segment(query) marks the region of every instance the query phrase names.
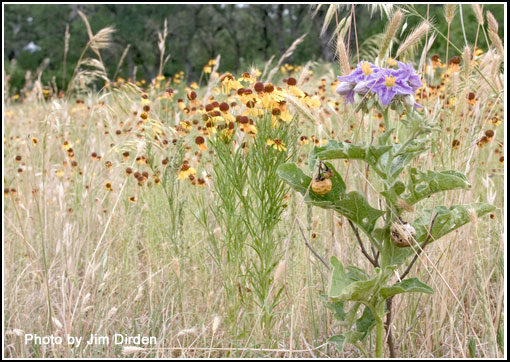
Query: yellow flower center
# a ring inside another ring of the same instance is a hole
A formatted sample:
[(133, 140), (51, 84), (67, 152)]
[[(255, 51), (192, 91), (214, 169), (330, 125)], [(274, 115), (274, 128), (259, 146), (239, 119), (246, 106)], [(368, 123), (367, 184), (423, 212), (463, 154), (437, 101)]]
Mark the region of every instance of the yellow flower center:
[(386, 76), (385, 79), (385, 83), (387, 87), (392, 87), (394, 86), (396, 81), (396, 77), (392, 76)]
[(362, 69), (365, 75), (369, 75), (370, 74), (373, 72), (371, 68), (369, 63), (367, 62), (363, 62), (361, 65), (361, 69)]

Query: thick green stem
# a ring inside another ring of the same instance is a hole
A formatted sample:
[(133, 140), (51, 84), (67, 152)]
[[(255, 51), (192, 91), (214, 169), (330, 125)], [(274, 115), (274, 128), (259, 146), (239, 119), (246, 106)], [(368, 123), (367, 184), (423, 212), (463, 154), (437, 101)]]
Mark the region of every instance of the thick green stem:
[(377, 302), (376, 307), (376, 313), (375, 317), (376, 321), (376, 358), (383, 358), (384, 334), (384, 307), (386, 301), (382, 300)]

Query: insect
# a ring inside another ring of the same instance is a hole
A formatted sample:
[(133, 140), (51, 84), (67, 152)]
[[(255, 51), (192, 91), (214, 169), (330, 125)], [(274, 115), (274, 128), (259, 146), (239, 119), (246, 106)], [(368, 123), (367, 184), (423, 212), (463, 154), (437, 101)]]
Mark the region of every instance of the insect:
[(331, 178), (333, 175), (333, 171), (329, 168), (321, 161), (319, 164), (318, 172), (317, 176), (313, 179), (311, 187), (312, 187), (313, 192), (319, 195), (324, 195), (328, 193), (332, 188), (332, 183)]

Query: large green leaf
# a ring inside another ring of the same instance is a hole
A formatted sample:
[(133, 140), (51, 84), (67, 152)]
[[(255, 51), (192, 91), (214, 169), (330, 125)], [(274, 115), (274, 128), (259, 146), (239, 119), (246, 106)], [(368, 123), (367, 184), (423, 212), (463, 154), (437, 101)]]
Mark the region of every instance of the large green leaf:
[(366, 303), (373, 297), (378, 286), (378, 275), (369, 279), (356, 281), (348, 274), (340, 261), (335, 257), (331, 257), (331, 263), (333, 269), (328, 296), (331, 301), (358, 301)]
[(360, 335), (360, 339), (362, 339), (367, 336), (376, 323), (376, 321), (372, 311), (369, 307), (365, 306), (365, 307), (364, 311), (362, 315), (356, 322), (356, 330)]
[(429, 294), (433, 294), (434, 290), (429, 286), (421, 281), (417, 278), (410, 278), (402, 281), (398, 282), (391, 286), (381, 288), (380, 291), (381, 296), (385, 299), (397, 294), (404, 293), (415, 292), (419, 292)]
[(286, 163), (279, 166), (277, 170), (278, 175), (294, 189), (302, 194), (306, 193), (311, 182), (312, 178), (307, 175), (294, 163)]
[(332, 343), (336, 348), (338, 352), (342, 353), (345, 345), (346, 339), (347, 338), (343, 335), (334, 335), (328, 339), (328, 343)]
[(279, 176), (293, 188), (305, 196), (305, 201), (316, 204), (318, 206), (329, 208), (333, 208), (336, 201), (340, 199), (341, 195), (345, 193), (346, 187), (344, 180), (330, 163), (325, 163), (333, 172), (333, 176), (331, 179), (332, 183), (332, 187), (331, 191), (324, 195), (318, 195), (311, 190), (310, 183), (312, 182), (312, 178), (304, 173), (295, 163), (287, 163), (279, 166), (277, 172)]
[(333, 302), (328, 299), (328, 295), (326, 294), (321, 294), (320, 296), (321, 298), (324, 302), (327, 308), (333, 311), (334, 312), (334, 316), (337, 320), (342, 321), (344, 321), (346, 317), (347, 313), (345, 311), (345, 302), (341, 301), (339, 301)]
[(471, 186), (464, 174), (453, 170), (436, 172), (437, 171), (430, 171), (424, 172), (420, 171), (415, 168), (410, 168), (410, 181), (408, 185), (409, 192), (401, 197), (410, 205), (411, 205), (435, 193), (457, 189), (469, 189)]
[(436, 240), (466, 224), (470, 221), (472, 217), (480, 217), (494, 210), (494, 206), (484, 203), (476, 203), (469, 205), (455, 205), (449, 208), (442, 206), (436, 207), (433, 211), (425, 210), (422, 214), (413, 224), (413, 225), (416, 230), (416, 241), (422, 243), (427, 237), (428, 233), (427, 231), (430, 225), (432, 216), (438, 213), (431, 231), (432, 241)]
[(337, 335), (333, 336), (328, 339), (328, 342), (334, 344), (338, 352), (342, 353), (346, 343), (352, 343), (350, 344), (356, 343), (356, 342), (364, 337), (364, 334), (357, 331), (351, 330), (342, 335)]
[(344, 268), (343, 264), (334, 255), (330, 261), (333, 268), (328, 295), (329, 298), (332, 295), (336, 295), (342, 292), (345, 287), (350, 284), (357, 280), (348, 275)]
[(305, 195), (305, 202), (312, 204), (312, 205), (324, 208), (334, 209), (352, 221), (365, 231), (368, 232), (372, 231), (377, 220), (384, 212), (378, 209), (372, 208), (364, 196), (359, 191), (353, 191), (349, 193), (345, 193), (346, 186), (342, 178), (330, 163), (325, 163), (329, 168), (333, 170), (334, 174), (332, 178), (332, 188), (330, 192), (324, 195), (318, 195), (311, 191), (310, 183), (312, 182), (312, 178), (308, 176), (294, 163), (288, 163), (279, 166), (278, 171), (279, 176), (297, 191)]
[[(483, 203), (477, 203), (470, 205), (455, 205), (450, 208), (442, 206), (436, 207), (434, 211), (428, 210), (423, 210), (420, 217), (410, 224), (416, 229), (415, 239), (420, 245), (427, 239), (427, 231), (430, 227), (431, 219), (436, 213), (438, 214), (431, 232), (432, 237), (430, 243), (468, 223), (471, 219), (468, 210), (473, 209), (472, 216), (480, 217), (494, 210), (494, 206)], [(408, 257), (414, 254), (418, 247), (399, 247), (389, 240), (389, 235), (385, 235), (387, 229), (376, 228), (372, 233), (377, 239), (386, 238), (387, 240), (384, 244), (383, 265), (393, 265), (398, 266), (405, 262)]]
[[(391, 164), (389, 169), (390, 177), (394, 179), (400, 174), (407, 164), (408, 164), (416, 157), (427, 150), (426, 141), (425, 139), (419, 139), (414, 141), (406, 147), (405, 151), (402, 150), (403, 145), (398, 144), (394, 145), (392, 151), (394, 156)], [(377, 167), (382, 170), (386, 170), (387, 165), (388, 161), (389, 153), (384, 153), (378, 160)]]
[(352, 221), (367, 233), (370, 233), (373, 229), (378, 218), (384, 214), (384, 211), (371, 207), (366, 199), (360, 191), (353, 191), (347, 194), (346, 194), (338, 201), (334, 204), (334, 209)]
[(375, 165), (380, 157), (391, 149), (391, 146), (376, 146), (366, 143), (355, 144), (347, 142), (339, 142), (335, 140), (331, 140), (324, 146), (318, 147), (314, 147), (309, 156), (309, 164), (310, 170), (314, 170), (318, 160), (343, 159), (357, 159), (365, 161), (371, 165)]

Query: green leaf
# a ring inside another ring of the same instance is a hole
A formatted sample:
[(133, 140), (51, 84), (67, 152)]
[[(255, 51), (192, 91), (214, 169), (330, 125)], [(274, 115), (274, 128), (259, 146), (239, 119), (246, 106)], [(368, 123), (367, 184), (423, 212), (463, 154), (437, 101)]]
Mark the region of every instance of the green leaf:
[(401, 194), (405, 191), (405, 184), (400, 181), (396, 181), (391, 187), (389, 190), (385, 190), (381, 192), (382, 195), (389, 200), (392, 204), (396, 204), (399, 196)]
[(366, 303), (373, 297), (378, 286), (377, 284), (378, 276), (365, 280), (361, 280), (357, 281), (347, 274), (341, 262), (335, 257), (331, 257), (331, 264), (333, 268), (328, 296), (330, 300), (334, 302), (339, 301), (358, 301)]
[(421, 200), (430, 196), (435, 193), (457, 189), (470, 189), (471, 187), (465, 175), (456, 171), (439, 171), (441, 172), (431, 171), (423, 172), (418, 170), (415, 168), (410, 168), (410, 181), (408, 185), (409, 193), (402, 196), (402, 197), (407, 203), (411, 205)]
[(294, 189), (300, 193), (305, 194), (312, 179), (312, 178), (304, 174), (302, 170), (294, 163), (286, 163), (279, 166), (277, 170), (278, 175)]
[(362, 193), (355, 191), (345, 194), (346, 186), (342, 178), (330, 163), (325, 163), (329, 168), (333, 170), (332, 185), (331, 191), (324, 195), (318, 195), (311, 191), (310, 185), (312, 178), (308, 176), (294, 163), (287, 163), (279, 166), (278, 171), (279, 176), (293, 188), (305, 196), (305, 202), (324, 208), (334, 209), (355, 223), (366, 232), (370, 233), (373, 229), (377, 220), (384, 212), (378, 209), (372, 208)]
[(384, 211), (372, 208), (362, 193), (358, 191), (352, 191), (344, 196), (334, 204), (334, 209), (352, 221), (367, 233), (369, 233), (374, 229), (376, 221), (380, 216), (384, 215)]
[(353, 280), (357, 280), (355, 281), (361, 280), (365, 280), (369, 278), (365, 271), (362, 269), (358, 267), (354, 266), (347, 266), (344, 268), (348, 271), (347, 276), (348, 276)]
[[(405, 166), (411, 162), (414, 158), (427, 150), (427, 139), (418, 139), (411, 142), (411, 144), (406, 147), (405, 151), (402, 150), (403, 145), (397, 144), (393, 146), (393, 154), (394, 156), (389, 171), (390, 175), (389, 176), (394, 179), (401, 173)], [(386, 170), (387, 163), (388, 161), (389, 153), (385, 153), (379, 158), (377, 163), (377, 167), (382, 170)]]
[(325, 164), (333, 171), (333, 175), (331, 179), (332, 183), (332, 187), (331, 191), (324, 195), (315, 194), (311, 189), (310, 184), (312, 182), (312, 178), (304, 173), (295, 163), (287, 163), (279, 166), (277, 172), (279, 176), (293, 188), (305, 196), (305, 201), (324, 208), (333, 208), (336, 201), (340, 199), (341, 195), (345, 193), (346, 186), (344, 181), (340, 175), (330, 163)]
[(359, 332), (361, 336), (360, 339), (362, 339), (366, 337), (374, 326), (375, 326), (376, 322), (376, 321), (371, 309), (368, 307), (366, 305), (364, 311), (362, 315), (356, 322), (356, 328), (357, 332)]
[(327, 145), (319, 147), (314, 147), (309, 156), (309, 168), (313, 171), (318, 160), (343, 159), (357, 159), (365, 161), (371, 165), (375, 165), (380, 157), (391, 149), (391, 146), (376, 146), (366, 143), (354, 144), (347, 142), (339, 142), (335, 140), (329, 140)]
[(436, 207), (433, 211), (427, 210), (424, 211), (421, 217), (416, 220), (413, 225), (416, 230), (416, 238), (417, 242), (421, 243), (426, 240), (428, 233), (427, 231), (430, 225), (432, 216), (437, 213), (437, 216), (431, 231), (432, 241), (436, 240), (449, 233), (457, 229), (471, 221), (471, 217), (480, 217), (496, 209), (494, 206), (484, 203), (476, 203), (469, 205), (455, 205), (449, 208), (442, 206)]
[(334, 255), (330, 260), (333, 270), (331, 278), (329, 291), (328, 294), (328, 298), (332, 295), (337, 295), (341, 293), (346, 286), (354, 281), (346, 273), (342, 263)]
[(347, 314), (345, 311), (345, 302), (342, 301), (332, 302), (328, 300), (328, 296), (324, 294), (323, 294), (319, 296), (321, 297), (321, 298), (324, 302), (327, 308), (333, 311), (334, 313), (334, 317), (338, 320), (340, 321), (344, 321)]
[(421, 281), (417, 278), (409, 278), (395, 284), (389, 287), (384, 287), (380, 289), (381, 296), (385, 299), (397, 294), (404, 293), (415, 292), (419, 292), (429, 294), (433, 294), (434, 290), (429, 286)]
[[(433, 215), (438, 214), (434, 223), (431, 233), (432, 237), (430, 243), (457, 229), (471, 221), (468, 210), (473, 209), (472, 216), (480, 217), (494, 210), (494, 206), (484, 203), (476, 203), (471, 205), (455, 205), (449, 208), (442, 206), (436, 207), (433, 211), (429, 210), (424, 210), (421, 214), (412, 224), (416, 231), (415, 240), (421, 245), (427, 238), (428, 234), (427, 230), (429, 229)], [(414, 254), (416, 248), (408, 247), (402, 248), (398, 247), (390, 241), (385, 243), (385, 250), (383, 254), (385, 257), (385, 265), (401, 265), (410, 256)], [(383, 235), (385, 229), (376, 229), (372, 234)]]
[(345, 345), (346, 339), (347, 338), (343, 335), (337, 335), (333, 336), (328, 339), (328, 343), (333, 343), (338, 351), (338, 352), (342, 353)]

